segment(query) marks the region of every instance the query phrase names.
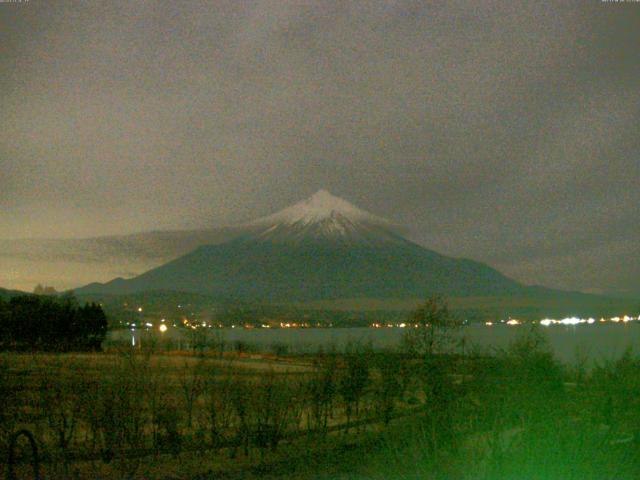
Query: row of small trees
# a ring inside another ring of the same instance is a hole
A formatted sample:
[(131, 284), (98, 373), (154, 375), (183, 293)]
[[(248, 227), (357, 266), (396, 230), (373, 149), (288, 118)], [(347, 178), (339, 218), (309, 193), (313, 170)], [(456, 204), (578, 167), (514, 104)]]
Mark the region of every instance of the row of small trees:
[[(368, 349), (354, 346), (344, 354), (326, 354), (318, 357), (311, 371), (297, 373), (255, 372), (231, 367), (216, 360), (199, 359), (177, 360), (130, 352), (108, 357), (70, 358), (49, 359), (41, 367), (51, 371), (32, 386), (23, 385), (22, 398), (5, 404), (5, 411), (13, 413), (4, 420), (32, 425), (45, 456), (68, 471), (75, 458), (95, 458), (116, 465), (126, 477), (138, 468), (141, 456), (161, 452), (177, 454), (186, 449), (225, 449), (230, 457), (257, 449), (261, 456), (276, 449), (283, 439), (310, 435), (318, 442), (334, 428), (347, 424), (347, 431), (364, 422), (384, 420), (387, 424), (394, 415), (403, 394), (400, 385), (398, 359), (381, 354), (373, 355)], [(29, 412), (39, 412), (37, 419), (31, 418)]]
[(24, 295), (14, 297), (6, 301), (0, 300), (0, 349), (64, 351), (99, 350), (107, 332), (107, 319), (102, 308), (94, 303), (81, 306), (72, 295), (57, 296)]

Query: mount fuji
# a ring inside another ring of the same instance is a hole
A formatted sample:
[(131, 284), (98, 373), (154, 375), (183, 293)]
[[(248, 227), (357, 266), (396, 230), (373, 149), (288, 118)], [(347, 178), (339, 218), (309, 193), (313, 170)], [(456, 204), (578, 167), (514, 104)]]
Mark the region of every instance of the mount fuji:
[(300, 244), (308, 242), (320, 243), (325, 242), (349, 245), (366, 244), (373, 245), (382, 243), (402, 241), (401, 237), (394, 233), (399, 227), (385, 219), (360, 209), (348, 202), (331, 194), (325, 190), (320, 190), (309, 198), (276, 213), (249, 223), (247, 227), (256, 229), (254, 236), (255, 240), (294, 244)]
[(433, 293), (456, 296), (501, 295), (523, 292), (526, 287), (486, 265), (472, 260), (447, 257), (425, 248), (405, 238), (396, 224), (365, 211), (321, 189), (309, 198), (273, 214), (253, 221), (238, 228), (236, 237), (223, 243), (200, 246), (185, 255), (130, 279), (119, 278), (103, 284), (93, 283), (75, 291), (79, 293), (121, 294), (161, 290), (214, 294), (229, 299), (271, 302), (302, 301), (353, 298), (418, 298)]

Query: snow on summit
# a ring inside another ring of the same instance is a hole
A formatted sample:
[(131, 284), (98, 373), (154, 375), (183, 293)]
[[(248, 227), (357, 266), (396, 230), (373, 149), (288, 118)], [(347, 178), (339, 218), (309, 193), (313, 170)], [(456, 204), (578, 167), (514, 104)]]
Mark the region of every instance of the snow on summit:
[(391, 241), (398, 241), (398, 237), (391, 231), (395, 227), (391, 222), (360, 209), (347, 201), (333, 195), (325, 190), (320, 190), (307, 199), (293, 205), (273, 214), (251, 222), (248, 226), (257, 227), (261, 230), (255, 235), (256, 239), (280, 242), (298, 242), (311, 239), (315, 241), (322, 240), (337, 240), (341, 242), (355, 243), (375, 243)]
[(251, 222), (254, 225), (275, 225), (279, 224), (290, 225), (296, 224), (305, 225), (322, 222), (331, 219), (342, 218), (354, 223), (364, 223), (385, 226), (390, 226), (390, 222), (358, 208), (347, 201), (333, 195), (325, 190), (320, 190), (310, 197), (302, 201), (273, 214)]

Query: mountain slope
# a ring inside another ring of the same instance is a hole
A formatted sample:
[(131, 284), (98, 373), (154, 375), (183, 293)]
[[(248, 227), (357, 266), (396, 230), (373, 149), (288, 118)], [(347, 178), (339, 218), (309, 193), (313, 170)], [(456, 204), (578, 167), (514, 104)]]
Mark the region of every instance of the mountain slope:
[(7, 300), (11, 299), (12, 297), (26, 295), (31, 295), (29, 294), (21, 291), (5, 289), (4, 288), (0, 288), (0, 299)]
[(80, 290), (85, 292), (126, 293), (149, 290), (175, 290), (220, 294), (230, 298), (269, 301), (304, 300), (363, 297), (378, 298), (420, 297), (433, 292), (459, 296), (504, 294), (519, 291), (522, 287), (489, 267), (469, 260), (452, 259), (424, 249), (416, 245), (325, 245), (321, 243), (306, 243), (292, 244), (242, 239), (218, 245), (200, 247), (193, 252), (130, 280), (117, 279), (104, 285), (92, 285)]
[(393, 223), (364, 211), (324, 191), (320, 191), (308, 199), (277, 213), (250, 223), (244, 235), (221, 244), (202, 246), (183, 256), (129, 280), (117, 279), (105, 284), (92, 284), (80, 289), (80, 293), (128, 293), (152, 290), (174, 290), (218, 294), (237, 299), (269, 301), (309, 300), (362, 297), (377, 298), (398, 298), (419, 297), (436, 292), (456, 296), (508, 294), (521, 291), (523, 287), (488, 266), (469, 260), (446, 257), (407, 240), (396, 231)]

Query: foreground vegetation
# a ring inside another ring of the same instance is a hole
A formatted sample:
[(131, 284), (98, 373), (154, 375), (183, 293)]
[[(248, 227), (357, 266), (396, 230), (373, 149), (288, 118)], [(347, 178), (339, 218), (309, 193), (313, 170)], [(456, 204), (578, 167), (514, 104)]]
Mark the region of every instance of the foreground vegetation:
[[(39, 448), (42, 472), (49, 478), (477, 478), (493, 479), (536, 478), (637, 478), (640, 471), (640, 359), (629, 353), (617, 361), (587, 369), (579, 362), (571, 368), (557, 364), (538, 332), (530, 332), (505, 350), (488, 355), (474, 352), (456, 356), (426, 352), (414, 338), (413, 352), (376, 352), (355, 344), (342, 353), (326, 352), (304, 357), (247, 357), (240, 355), (153, 355), (133, 350), (90, 354), (27, 354), (7, 353), (0, 355), (0, 388), (2, 393), (1, 458), (6, 463), (10, 433), (25, 428), (32, 432)], [(16, 472), (29, 479), (28, 449), (23, 441), (19, 442)]]

